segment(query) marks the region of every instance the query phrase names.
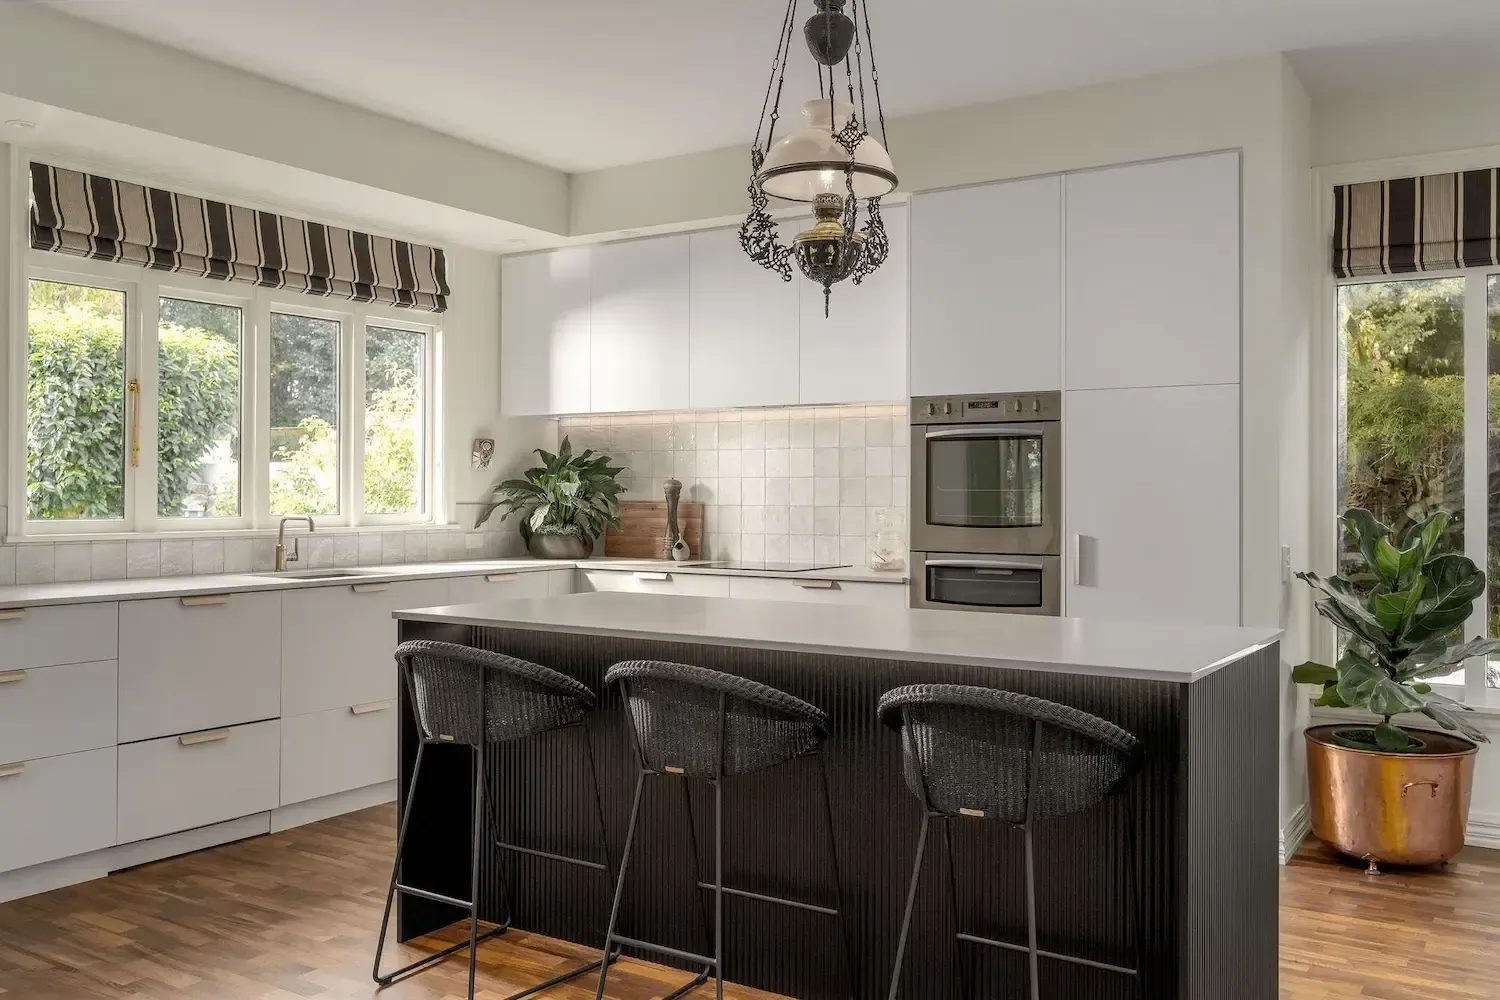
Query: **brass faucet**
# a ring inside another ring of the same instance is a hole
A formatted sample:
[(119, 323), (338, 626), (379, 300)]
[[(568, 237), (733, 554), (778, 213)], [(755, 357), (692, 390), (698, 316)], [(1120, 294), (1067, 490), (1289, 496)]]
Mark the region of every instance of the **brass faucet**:
[(286, 527), (289, 521), (299, 521), (306, 522), (309, 532), (315, 531), (315, 524), (313, 518), (305, 516), (290, 516), (281, 518), (275, 550), (275, 572), (282, 572), (286, 570), (288, 563), (299, 561), (300, 553), (299, 540), (294, 538), (292, 554), (288, 557), (284, 543)]

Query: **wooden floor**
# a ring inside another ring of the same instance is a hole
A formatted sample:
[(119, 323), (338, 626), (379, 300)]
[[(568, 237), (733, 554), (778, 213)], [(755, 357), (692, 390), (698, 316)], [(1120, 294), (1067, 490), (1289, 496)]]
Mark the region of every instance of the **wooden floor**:
[[(385, 997), (391, 1000), (443, 1000), (464, 995), (466, 963), (456, 958), (377, 994), (369, 970), (393, 845), (394, 807), (385, 806), (303, 828), (158, 863), (109, 878), (0, 906), (0, 996), (8, 1000), (94, 1000), (100, 998), (227, 1000), (283, 1000)], [(1500, 997), (1500, 852), (1472, 850), (1442, 871), (1387, 875), (1373, 880), (1312, 844), (1282, 873), (1282, 1000), (1493, 1000)], [(595, 956), (590, 950), (514, 932), (481, 946), (481, 999), (494, 1000)], [(610, 975), (612, 1000), (651, 1000), (687, 980), (681, 972), (628, 961)], [(554, 1000), (592, 998), (592, 976), (546, 995)], [(387, 968), (422, 954), (417, 948), (393, 948)], [(770, 997), (752, 990), (726, 990), (736, 1000)], [(690, 996), (712, 997), (711, 988)]]

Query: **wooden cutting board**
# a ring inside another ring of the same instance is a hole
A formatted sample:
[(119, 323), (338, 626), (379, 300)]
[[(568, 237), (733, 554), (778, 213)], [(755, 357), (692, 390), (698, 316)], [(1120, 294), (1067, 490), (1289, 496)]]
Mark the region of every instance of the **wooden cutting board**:
[[(667, 502), (627, 501), (620, 504), (621, 528), (607, 528), (605, 543), (605, 555), (611, 557), (651, 559), (671, 558), (665, 547), (667, 527)], [(679, 503), (678, 514), (679, 527), (694, 559), (702, 558), (703, 503)]]

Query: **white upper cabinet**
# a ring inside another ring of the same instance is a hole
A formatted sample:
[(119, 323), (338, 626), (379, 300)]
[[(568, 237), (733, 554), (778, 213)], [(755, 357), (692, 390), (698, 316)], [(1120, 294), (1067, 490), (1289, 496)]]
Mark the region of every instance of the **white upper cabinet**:
[(916, 195), (912, 201), (910, 359), (912, 396), (1057, 390), (1061, 385), (1062, 180), (1055, 176)]
[(502, 259), (501, 403), (503, 412), (512, 415), (528, 415), (588, 412), (590, 408), (590, 323), (591, 305), (590, 264), (593, 248), (583, 247)]
[[(910, 245), (907, 206), (887, 204), (882, 210), (891, 250), (885, 263), (859, 286), (848, 279), (833, 286), (830, 313), (825, 319), (823, 289), (794, 270), (794, 284), (798, 286), (801, 300), (800, 347), (800, 403), (807, 404), (905, 401), (906, 395), (906, 339)], [(783, 241), (796, 235), (783, 226)]]
[(1066, 366), (1068, 389), (1235, 383), (1240, 380), (1240, 170), (1238, 153), (1224, 153), (1094, 171), (1066, 177)]
[(604, 245), (594, 248), (592, 262), (591, 360), (591, 411), (598, 412), (681, 410), (690, 408), (689, 373), (690, 339), (690, 241), (687, 234)]
[(799, 288), (751, 261), (740, 247), (737, 229), (697, 232), (690, 235), (690, 401), (693, 409), (796, 404), (799, 397)]

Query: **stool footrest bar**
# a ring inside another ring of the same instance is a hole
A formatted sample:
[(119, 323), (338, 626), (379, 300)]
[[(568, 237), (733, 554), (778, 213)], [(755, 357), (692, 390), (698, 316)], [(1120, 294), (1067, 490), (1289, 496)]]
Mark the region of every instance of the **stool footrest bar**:
[(448, 905), (467, 910), (472, 910), (474, 906), (471, 902), (422, 889), (398, 883), (395, 887), (398, 892), (424, 899), (430, 901)]
[[(766, 895), (725, 886), (722, 890), (724, 894), (764, 902), (800, 909), (828, 916), (839, 916), (839, 910), (796, 900)], [(713, 891), (716, 887), (711, 883), (699, 881), (698, 885), (700, 889)]]
[(514, 852), (540, 858), (587, 868), (598, 871), (607, 871), (605, 864), (552, 853), (532, 848), (496, 841), (496, 847)]
[[(1038, 949), (1037, 953), (1039, 957), (1060, 961), (1130, 976), (1137, 976), (1138, 970), (1116, 965), (1048, 951), (1044, 949)], [(1025, 945), (1018, 944), (964, 933), (960, 933), (955, 936), (961, 941), (1026, 954), (1030, 949)]]
[(616, 934), (612, 937), (612, 942), (625, 945), (631, 947), (667, 955), (691, 962), (705, 965), (712, 969), (718, 964), (715, 958), (702, 955)]

